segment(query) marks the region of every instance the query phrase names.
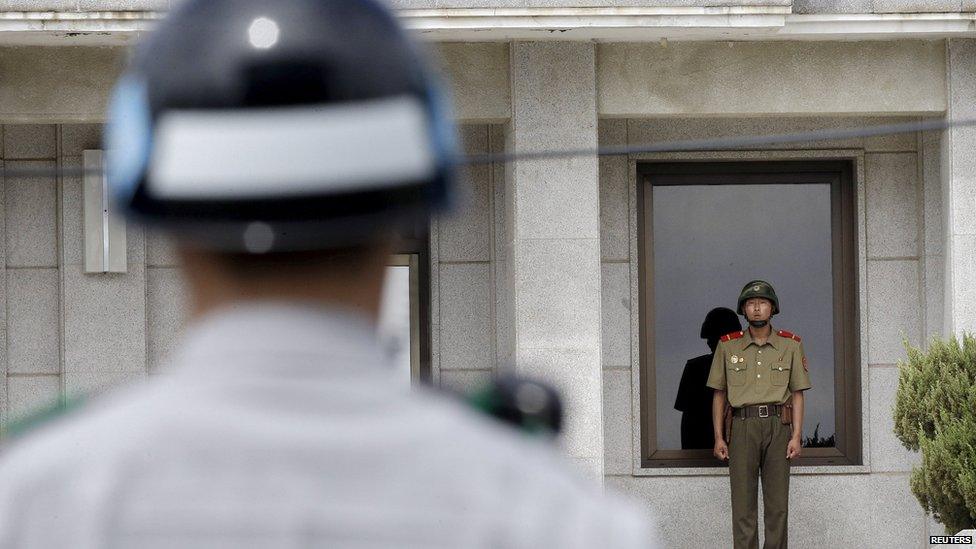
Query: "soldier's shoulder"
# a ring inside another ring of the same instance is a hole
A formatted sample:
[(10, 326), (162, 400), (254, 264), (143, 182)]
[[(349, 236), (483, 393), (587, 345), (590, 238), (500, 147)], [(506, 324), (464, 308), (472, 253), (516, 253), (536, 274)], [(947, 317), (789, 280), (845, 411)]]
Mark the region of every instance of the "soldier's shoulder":
[(789, 331), (785, 330), (777, 330), (777, 335), (783, 338), (790, 339), (797, 342), (801, 342), (802, 341), (801, 337)]
[[(90, 447), (91, 433), (81, 433), (78, 428), (79, 418), (86, 416), (89, 405), (85, 398), (61, 398), (8, 423), (2, 431), (3, 452), (0, 461), (0, 482), (9, 490), (16, 486), (27, 489), (33, 493), (41, 489), (45, 479), (57, 478), (78, 465), (80, 449)], [(74, 436), (64, 436), (67, 432)]]
[(129, 436), (119, 436), (120, 432), (146, 434), (147, 407), (160, 408), (140, 386), (130, 386), (94, 395), (60, 398), (56, 402), (7, 425), (3, 433), (3, 451), (0, 457), (0, 478), (9, 478), (12, 472), (22, 473), (28, 470), (39, 475), (44, 471), (50, 472), (72, 470), (77, 472), (87, 457), (96, 461), (110, 455), (109, 451), (132, 444), (135, 439)]
[(740, 330), (741, 331), (737, 331), (731, 332), (720, 337), (720, 342), (726, 342), (742, 338), (744, 336), (744, 332)]

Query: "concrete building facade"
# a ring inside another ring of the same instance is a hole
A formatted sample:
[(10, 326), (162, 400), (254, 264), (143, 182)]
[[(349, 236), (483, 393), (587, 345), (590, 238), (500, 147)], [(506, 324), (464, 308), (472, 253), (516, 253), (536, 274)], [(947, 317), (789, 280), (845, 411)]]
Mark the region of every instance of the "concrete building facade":
[[(655, 514), (668, 547), (721, 546), (730, 536), (729, 490), (725, 467), (652, 464), (645, 444), (648, 381), (646, 333), (655, 322), (640, 310), (650, 258), (644, 252), (641, 166), (651, 163), (723, 162), (728, 163), (840, 162), (849, 165), (853, 263), (841, 266), (854, 282), (848, 304), (857, 321), (847, 329), (857, 351), (844, 367), (859, 447), (844, 464), (799, 464), (792, 471), (790, 538), (795, 546), (920, 547), (943, 528), (925, 515), (908, 488), (909, 473), (920, 457), (903, 448), (892, 433), (892, 412), (903, 339), (918, 346), (932, 336), (976, 330), (976, 160), (976, 129), (956, 125), (944, 130), (698, 150), (526, 160), (467, 168), (459, 210), (432, 222), (430, 237), (430, 376), (443, 387), (470, 388), (505, 367), (552, 381), (564, 395), (569, 417), (561, 448), (587, 473), (643, 501)], [(466, 153), (529, 152), (822, 131), (919, 121), (961, 121), (976, 117), (976, 3), (964, 1), (681, 1), (535, 2), (397, 0), (401, 16), (435, 49), (452, 90)], [(133, 41), (171, 6), (166, 0), (0, 0), (0, 151), (3, 215), (0, 375), (3, 422), (63, 393), (83, 392), (155, 375), (178, 338), (185, 308), (176, 261), (165, 239), (132, 226), (127, 229), (127, 273), (84, 273), (81, 178), (68, 174), (55, 177), (23, 176), (23, 167), (78, 167), (83, 150), (98, 149), (107, 95)]]

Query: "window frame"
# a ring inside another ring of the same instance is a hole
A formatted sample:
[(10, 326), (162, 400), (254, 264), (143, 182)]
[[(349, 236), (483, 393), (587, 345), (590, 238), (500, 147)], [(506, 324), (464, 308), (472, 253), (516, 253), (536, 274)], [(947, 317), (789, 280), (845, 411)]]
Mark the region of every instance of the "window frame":
[[(433, 379), (432, 369), (431, 336), (431, 284), (430, 245), (429, 230), (419, 222), (415, 227), (411, 227), (398, 233), (393, 253), (387, 265), (407, 265), (411, 268), (410, 281), (411, 292), (416, 291), (416, 304), (411, 304), (411, 321), (417, 320), (417, 324), (411, 328), (411, 372), (414, 382), (430, 385)], [(417, 343), (415, 350), (413, 342)]]
[(863, 465), (861, 381), (859, 275), (858, 256), (857, 191), (854, 162), (846, 160), (710, 161), (655, 160), (636, 162), (638, 297), (640, 467), (646, 469), (685, 467), (720, 467), (726, 464), (711, 456), (711, 450), (657, 449), (656, 444), (656, 389), (653, 359), (654, 333), (646, 319), (653, 319), (653, 252), (652, 193), (645, 191), (654, 186), (679, 185), (784, 184), (784, 177), (791, 183), (825, 183), (830, 184), (832, 272), (833, 276), (834, 376), (835, 448), (804, 448), (803, 454), (794, 465), (825, 466)]

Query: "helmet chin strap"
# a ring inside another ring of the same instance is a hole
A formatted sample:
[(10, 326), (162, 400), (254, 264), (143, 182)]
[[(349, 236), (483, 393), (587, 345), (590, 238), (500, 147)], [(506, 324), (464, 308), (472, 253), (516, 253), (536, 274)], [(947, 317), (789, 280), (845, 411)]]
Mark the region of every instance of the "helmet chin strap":
[(765, 327), (768, 323), (768, 320), (749, 320), (750, 327), (751, 326), (757, 328), (761, 328)]

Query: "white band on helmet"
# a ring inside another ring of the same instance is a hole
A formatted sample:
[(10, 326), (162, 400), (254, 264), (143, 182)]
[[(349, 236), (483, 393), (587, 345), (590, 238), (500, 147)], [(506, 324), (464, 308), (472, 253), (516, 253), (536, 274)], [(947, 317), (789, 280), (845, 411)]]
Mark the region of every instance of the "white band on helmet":
[(395, 98), (325, 106), (199, 111), (174, 111), (163, 114), (157, 123), (154, 148), (149, 167), (150, 193), (168, 199), (249, 198), (296, 196), (386, 188), (431, 177), (435, 173), (436, 161), (426, 113), (420, 99), (404, 96)]

